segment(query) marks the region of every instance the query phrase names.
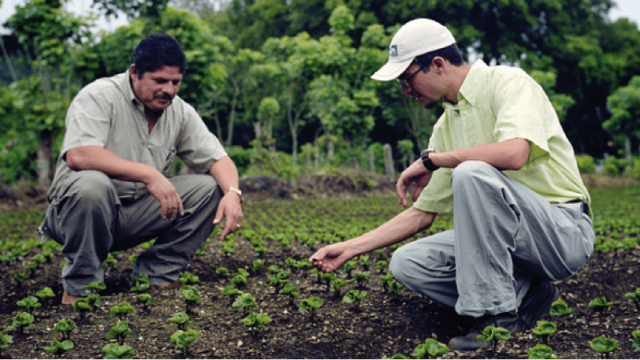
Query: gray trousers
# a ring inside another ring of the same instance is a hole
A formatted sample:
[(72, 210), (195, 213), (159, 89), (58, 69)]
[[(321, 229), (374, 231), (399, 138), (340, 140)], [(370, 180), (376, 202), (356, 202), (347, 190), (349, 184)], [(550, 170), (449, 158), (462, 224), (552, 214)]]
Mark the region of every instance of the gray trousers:
[(131, 275), (148, 274), (151, 285), (161, 285), (176, 281), (181, 270), (188, 265), (195, 253), (215, 228), (212, 223), (222, 193), (211, 175), (188, 175), (169, 178), (181, 197), (184, 215), (168, 220), (161, 219), (161, 209), (159, 201), (149, 193), (133, 201), (124, 203), (120, 200), (112, 182), (108, 176), (98, 171), (80, 171), (72, 174), (70, 179), (58, 188), (54, 195), (41, 228), (42, 233), (63, 245), (62, 251), (67, 261), (62, 271), (64, 289), (70, 294), (80, 296), (87, 295), (84, 286), (93, 281), (105, 281), (102, 265), (109, 252), (128, 249), (157, 237), (153, 246), (139, 255)]
[(484, 162), (469, 161), (461, 164), (454, 170), (451, 180), (454, 200), (454, 229), (414, 241), (400, 248), (394, 253), (389, 267), (395, 278), (409, 289), (426, 295), (435, 300), (455, 309), (458, 314), (476, 317), (491, 315), (517, 310), (531, 283), (532, 278), (547, 280), (559, 280), (576, 273), (592, 254), (595, 235), (590, 217), (583, 210), (582, 202), (552, 205), (544, 198)]

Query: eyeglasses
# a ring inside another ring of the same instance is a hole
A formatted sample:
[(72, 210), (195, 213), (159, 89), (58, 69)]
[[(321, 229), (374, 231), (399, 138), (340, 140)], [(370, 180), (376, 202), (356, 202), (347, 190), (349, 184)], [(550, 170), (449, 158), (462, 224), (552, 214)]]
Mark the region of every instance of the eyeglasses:
[(426, 65), (419, 67), (417, 70), (407, 77), (405, 78), (397, 78), (397, 82), (403, 86), (408, 87), (410, 87), (409, 81), (419, 72), (428, 66)]

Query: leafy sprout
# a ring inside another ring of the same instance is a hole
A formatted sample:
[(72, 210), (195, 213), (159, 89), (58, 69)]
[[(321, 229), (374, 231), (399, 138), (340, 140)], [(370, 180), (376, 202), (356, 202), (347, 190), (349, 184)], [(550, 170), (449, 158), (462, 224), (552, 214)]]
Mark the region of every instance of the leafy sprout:
[(264, 265), (264, 260), (260, 259), (257, 259), (253, 261), (253, 263), (252, 272), (257, 273)]
[(62, 333), (62, 340), (69, 340), (71, 332), (76, 328), (76, 326), (75, 322), (71, 319), (64, 319), (55, 324), (53, 328), (54, 331), (58, 331)]
[(310, 261), (306, 258), (302, 258), (295, 266), (296, 268), (300, 268), (311, 267), (313, 266)]
[(242, 292), (236, 288), (232, 286), (228, 286), (223, 289), (221, 294), (224, 296), (228, 296), (230, 299), (230, 305), (232, 305), (234, 300), (237, 295), (242, 294)]
[(84, 320), (85, 316), (86, 313), (94, 311), (93, 310), (93, 309), (86, 298), (80, 298), (76, 300), (75, 300), (72, 305), (74, 310), (78, 312), (79, 312), (81, 320)]
[(354, 303), (354, 310), (358, 311), (358, 307), (361, 301), (362, 300), (367, 296), (367, 292), (365, 291), (360, 292), (360, 291), (354, 289), (349, 291), (345, 294), (342, 301), (348, 304), (350, 303)]
[(326, 287), (328, 292), (331, 290), (331, 282), (338, 277), (332, 272), (328, 272), (330, 273), (322, 273), (321, 276), (321, 280), (325, 282), (326, 283)]
[(222, 277), (228, 277), (230, 273), (228, 269), (224, 267), (218, 267), (215, 272), (216, 272), (216, 274)]
[(529, 349), (528, 352), (529, 359), (555, 359), (558, 357), (553, 356), (553, 350), (547, 345), (541, 344), (537, 344), (537, 345)]
[(450, 351), (449, 350), (448, 346), (444, 344), (439, 342), (436, 340), (431, 338), (427, 338), (424, 343), (418, 345), (414, 350), (412, 354), (416, 359), (423, 359), (428, 356), (437, 356), (445, 354)]
[(128, 359), (132, 357), (134, 353), (134, 349), (128, 345), (122, 345), (111, 343), (103, 347), (103, 352), (105, 352), (105, 359)]
[(340, 295), (340, 290), (348, 285), (348, 283), (346, 280), (338, 278), (332, 280), (331, 284), (334, 291), (336, 297), (339, 297)]
[(557, 331), (557, 327), (553, 322), (539, 320), (537, 322), (537, 326), (531, 329), (537, 339), (543, 343), (547, 344), (551, 335)]
[(42, 300), (44, 302), (46, 299), (55, 298), (55, 294), (51, 288), (49, 287), (45, 287), (43, 288), (37, 292), (36, 291), (36, 296)]
[(14, 274), (14, 280), (16, 280), (18, 287), (18, 288), (22, 288), (23, 282), (28, 279), (30, 278), (30, 276), (26, 274), (19, 272), (18, 272)]
[(192, 307), (200, 302), (200, 298), (198, 295), (198, 289), (190, 285), (185, 285), (180, 288), (180, 293), (182, 294), (185, 304), (187, 312), (191, 311)]
[(364, 269), (368, 269), (370, 265), (370, 255), (366, 254), (362, 254), (361, 256), (360, 254), (359, 261), (360, 264)]
[(385, 275), (381, 275), (380, 277), (381, 283), (383, 286), (383, 290), (387, 293), (391, 282), (394, 281), (395, 281), (393, 274), (391, 272), (387, 272), (387, 274)]
[(636, 288), (635, 292), (630, 292), (625, 294), (624, 297), (627, 299), (633, 300), (633, 301), (635, 304), (637, 310), (640, 311), (640, 288)]
[(35, 308), (39, 308), (43, 305), (39, 303), (39, 302), (37, 297), (33, 296), (29, 296), (21, 300), (17, 301), (17, 306), (25, 308), (26, 312), (30, 313), (31, 314), (33, 309)]
[(608, 338), (604, 336), (606, 335), (602, 335), (588, 342), (589, 344), (594, 351), (604, 354), (608, 359), (611, 353), (620, 346), (614, 339)]
[(491, 342), (493, 346), (492, 350), (495, 355), (497, 348), (497, 344), (499, 340), (505, 341), (510, 339), (511, 335), (510, 331), (502, 327), (486, 326), (482, 333), (477, 336), (477, 338), (485, 342)]
[(633, 347), (634, 352), (640, 352), (640, 330), (637, 330), (632, 332), (632, 336), (633, 336), (635, 340), (634, 341), (632, 344), (632, 349)]
[(109, 313), (110, 318), (117, 317), (121, 320), (126, 320), (126, 318), (128, 314), (132, 314), (136, 311), (134, 307), (130, 305), (130, 303), (125, 301), (118, 304), (110, 308)]
[(147, 291), (150, 287), (151, 286), (148, 275), (146, 274), (139, 274), (133, 279), (136, 281), (136, 285), (130, 289), (131, 291), (136, 292), (142, 292)]
[(572, 307), (568, 307), (568, 305), (561, 299), (559, 299), (552, 303), (552, 305), (550, 311), (550, 315), (554, 316), (558, 316), (562, 317), (563, 322), (563, 326), (567, 325), (566, 324), (566, 317), (568, 317), (572, 312), (573, 314), (574, 308)]
[(173, 314), (175, 315), (167, 320), (170, 322), (175, 323), (178, 327), (179, 330), (185, 330), (185, 327), (189, 325), (190, 323), (190, 318), (186, 313), (182, 312), (177, 312), (179, 313)]
[(181, 273), (178, 279), (178, 283), (183, 284), (188, 284), (192, 285), (196, 284), (199, 280), (199, 277), (190, 272), (184, 272), (182, 273)]
[(143, 310), (147, 312), (148, 308), (152, 303), (152, 299), (151, 295), (146, 293), (141, 293), (143, 294), (138, 294), (136, 298), (137, 298), (138, 302), (142, 304), (143, 306)]
[(99, 281), (93, 281), (88, 284), (89, 285), (84, 286), (84, 289), (88, 291), (90, 293), (99, 293), (97, 292), (102, 291), (106, 290), (106, 286), (103, 282)]
[(316, 297), (313, 297), (302, 300), (299, 307), (299, 312), (304, 313), (308, 311), (310, 312), (310, 321), (312, 322), (314, 321), (315, 311), (323, 305), (323, 300), (320, 298)]
[(603, 313), (609, 308), (610, 308), (613, 303), (611, 302), (607, 302), (606, 297), (602, 297), (596, 298), (592, 300), (588, 303), (588, 306), (594, 310), (594, 311), (599, 313)]
[(272, 319), (265, 313), (255, 314), (257, 313), (252, 313), (245, 317), (242, 321), (243, 325), (250, 328), (252, 332), (252, 335), (255, 335), (255, 330), (260, 328), (264, 328), (266, 324), (272, 322)]
[(397, 301), (398, 299), (399, 293), (406, 287), (395, 280), (392, 280), (389, 285), (389, 293), (393, 294), (393, 298)]
[(375, 268), (376, 269), (377, 269), (381, 274), (388, 265), (388, 262), (384, 260), (381, 260), (376, 263)]
[(64, 353), (68, 351), (73, 349), (74, 345), (70, 340), (65, 340), (61, 342), (57, 340), (53, 340), (51, 345), (49, 346), (45, 346), (43, 347), (46, 351), (54, 354), (59, 358)]
[(105, 337), (107, 341), (108, 340), (117, 339), (119, 345), (123, 345), (126, 337), (130, 334), (130, 330), (129, 325), (127, 321), (119, 321), (117, 324), (110, 328)]
[(19, 333), (21, 338), (24, 333), (24, 329), (34, 323), (34, 319), (33, 315), (23, 312), (19, 312), (15, 317), (12, 323), (11, 327), (12, 327), (19, 330)]
[(289, 305), (293, 304), (294, 299), (299, 297), (300, 296), (298, 292), (296, 291), (296, 287), (294, 283), (290, 282), (287, 282), (284, 286), (282, 290), (280, 290), (279, 294), (289, 295)]
[(370, 278), (369, 280), (370, 275), (369, 272), (358, 272), (354, 275), (356, 276), (349, 282), (357, 282), (359, 288), (360, 287), (362, 286), (364, 282), (370, 282)]
[[(3, 349), (9, 347), (10, 343), (14, 340), (13, 339), (10, 335), (0, 334), (0, 349)], [(0, 353), (1, 355), (1, 351)]]
[(243, 308), (244, 316), (248, 315), (249, 308), (255, 308), (257, 307), (257, 303), (256, 303), (254, 298), (253, 297), (250, 293), (243, 293), (238, 296), (238, 297), (234, 303), (233, 302), (233, 307), (239, 308)]
[(347, 274), (348, 274), (349, 278), (352, 278), (352, 271), (356, 269), (357, 267), (357, 263), (356, 259), (351, 259), (344, 264), (344, 269)]
[(179, 349), (186, 349), (187, 345), (193, 342), (198, 338), (199, 334), (198, 330), (186, 330), (188, 331), (177, 330), (170, 338), (171, 343), (177, 345)]

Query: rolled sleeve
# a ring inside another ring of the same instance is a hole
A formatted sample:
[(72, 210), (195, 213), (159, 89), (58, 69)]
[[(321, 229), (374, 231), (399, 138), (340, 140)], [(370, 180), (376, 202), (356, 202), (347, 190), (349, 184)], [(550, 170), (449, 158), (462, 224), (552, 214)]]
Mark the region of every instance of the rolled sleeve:
[(217, 137), (211, 133), (195, 110), (190, 105), (185, 107), (185, 120), (179, 141), (177, 145), (177, 156), (191, 169), (197, 173), (204, 173), (208, 172), (214, 163), (221, 158), (228, 155)]
[(80, 147), (93, 145), (103, 147), (107, 144), (110, 124), (108, 104), (102, 97), (98, 98), (95, 93), (83, 90), (75, 97), (70, 106), (65, 119), (65, 125), (66, 129), (64, 141), (61, 150), (61, 155), (63, 155), (69, 150)]

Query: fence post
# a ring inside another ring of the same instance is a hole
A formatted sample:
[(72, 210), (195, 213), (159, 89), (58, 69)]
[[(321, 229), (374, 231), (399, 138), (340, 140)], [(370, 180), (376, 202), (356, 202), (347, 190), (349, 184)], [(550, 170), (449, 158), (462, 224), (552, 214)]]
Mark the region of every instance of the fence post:
[(395, 173), (394, 166), (393, 162), (392, 149), (390, 144), (384, 144), (383, 148), (384, 158), (385, 169), (386, 175), (394, 175)]

